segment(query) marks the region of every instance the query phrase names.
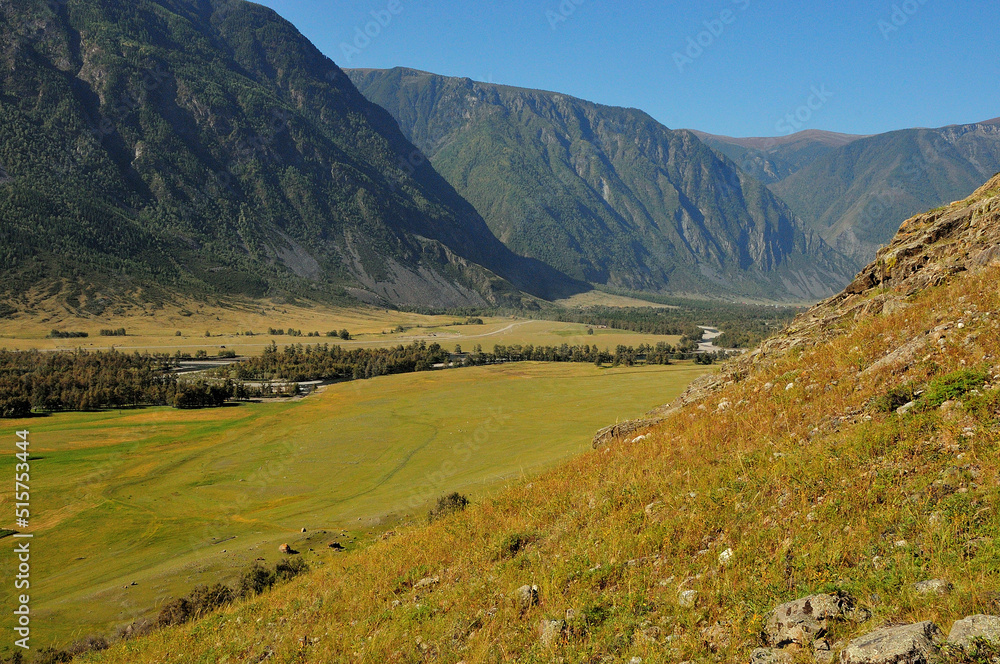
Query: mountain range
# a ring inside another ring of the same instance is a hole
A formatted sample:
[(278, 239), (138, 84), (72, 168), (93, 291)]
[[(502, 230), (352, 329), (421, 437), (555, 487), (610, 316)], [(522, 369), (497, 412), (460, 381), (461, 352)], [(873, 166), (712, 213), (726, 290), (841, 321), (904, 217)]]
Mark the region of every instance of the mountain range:
[(402, 130), (450, 184), (480, 211), (493, 232), (514, 251), (543, 261), (580, 280), (624, 290), (736, 295), (781, 299), (816, 299), (850, 279), (852, 266), (799, 223), (789, 208), (754, 178), (740, 171), (733, 162), (709, 149), (691, 132), (670, 130), (640, 110), (605, 106), (557, 93), (483, 83), (403, 68), (388, 70), (346, 70), (361, 92), (394, 115)]
[(942, 206), (969, 195), (985, 180), (1000, 171), (1000, 118), (989, 121), (931, 129), (912, 128), (870, 136), (856, 136), (810, 130), (779, 138), (742, 139), (698, 133), (708, 145), (735, 160), (746, 171), (763, 181), (814, 231), (860, 266), (869, 262), (879, 247), (887, 243), (895, 233), (901, 220), (926, 209)]
[(777, 139), (741, 139), (667, 128), (640, 110), (600, 105), (563, 94), (477, 82), (408, 69), (343, 71), (274, 11), (240, 0), (68, 0), (0, 4), (0, 269), (4, 300), (24, 299), (26, 293), (60, 294), (79, 311), (126, 292), (175, 292), (363, 301), (381, 305), (524, 307), (591, 289), (782, 301), (817, 300), (843, 287), (908, 214), (962, 197), (1000, 168), (999, 121), (860, 137), (812, 130)]

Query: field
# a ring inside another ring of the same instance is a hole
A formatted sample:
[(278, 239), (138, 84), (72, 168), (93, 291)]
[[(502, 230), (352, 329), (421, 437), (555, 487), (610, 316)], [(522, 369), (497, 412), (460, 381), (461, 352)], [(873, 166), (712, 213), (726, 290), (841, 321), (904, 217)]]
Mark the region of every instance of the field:
[[(180, 411), (164, 408), (56, 415), (2, 423), (10, 438), (22, 427), (32, 431), (32, 596), (36, 644), (68, 642), (140, 616), (165, 599), (186, 593), (194, 584), (229, 579), (256, 557), (275, 562), (279, 543), (288, 542), (316, 566), (335, 554), (326, 545), (335, 538), (350, 548), (404, 521), (423, 519), (431, 500), (456, 489), (474, 498), (588, 449), (593, 431), (618, 419), (633, 417), (672, 399), (703, 369), (687, 363), (663, 367), (599, 369), (588, 364), (544, 364), (528, 363), (401, 375), (333, 385), (306, 399), (196, 411)], [(5, 492), (0, 510), (12, 512), (11, 495)], [(9, 578), (11, 557), (4, 556), (2, 573)], [(8, 612), (9, 597), (0, 608)]]
[[(479, 343), (485, 351), (491, 351), (495, 344), (573, 345), (592, 344), (613, 350), (617, 344), (632, 345), (665, 341), (675, 345), (680, 338), (598, 328), (589, 336), (586, 326), (581, 324), (507, 317), (485, 317), (483, 325), (465, 325), (466, 318), (457, 316), (432, 316), (372, 308), (335, 308), (320, 306), (260, 305), (216, 303), (212, 306), (190, 303), (186, 306), (169, 305), (157, 310), (132, 308), (117, 315), (112, 313), (98, 317), (82, 317), (52, 310), (43, 315), (26, 316), (0, 321), (0, 348), (63, 350), (82, 348), (90, 350), (111, 349), (194, 354), (199, 349), (215, 356), (223, 347), (247, 355), (257, 354), (273, 341), (279, 345), (294, 343), (338, 343), (348, 348), (406, 344), (419, 340), (439, 343), (451, 351), (456, 343), (469, 347)], [(591, 303), (627, 306), (638, 301), (600, 293)], [(53, 330), (88, 332), (88, 338), (51, 339), (46, 336)], [(268, 334), (269, 328), (301, 330), (304, 334), (319, 332), (322, 338)], [(352, 341), (346, 342), (324, 336), (327, 332), (347, 329), (352, 335)], [(99, 330), (125, 328), (128, 337), (102, 337)]]

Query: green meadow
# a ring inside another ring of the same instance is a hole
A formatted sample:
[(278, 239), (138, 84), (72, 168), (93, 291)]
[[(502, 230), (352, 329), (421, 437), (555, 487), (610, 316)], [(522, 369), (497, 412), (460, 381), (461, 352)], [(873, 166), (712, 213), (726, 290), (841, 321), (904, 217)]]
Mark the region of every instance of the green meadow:
[[(440, 495), (457, 490), (475, 498), (588, 449), (594, 430), (669, 401), (705, 369), (689, 363), (660, 367), (598, 368), (588, 364), (514, 364), (399, 375), (332, 385), (305, 399), (192, 411), (157, 408), (91, 413), (69, 413), (1, 423), (12, 453), (17, 429), (31, 431), (32, 570), (31, 591), (35, 645), (65, 644), (91, 633), (105, 633), (133, 619), (152, 615), (165, 600), (185, 594), (196, 584), (230, 580), (255, 559), (278, 560), (280, 543), (288, 543), (315, 566), (336, 555), (327, 545), (334, 540), (350, 549), (391, 530), (396, 524), (426, 518), (427, 509)], [(2, 513), (13, 513), (13, 494), (4, 491)], [(0, 556), (4, 579), (12, 573), (12, 556)], [(14, 455), (4, 454), (6, 472), (13, 474)], [(11, 610), (12, 598), (4, 592), (3, 612)]]

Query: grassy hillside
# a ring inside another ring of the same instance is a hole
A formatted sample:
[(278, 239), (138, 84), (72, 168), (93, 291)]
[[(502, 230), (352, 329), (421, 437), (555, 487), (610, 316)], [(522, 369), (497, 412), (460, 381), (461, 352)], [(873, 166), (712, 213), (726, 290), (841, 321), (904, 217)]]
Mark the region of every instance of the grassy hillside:
[(840, 289), (852, 271), (838, 254), (803, 230), (790, 211), (754, 178), (749, 177), (686, 131), (672, 131), (639, 110), (603, 106), (561, 94), (475, 82), (396, 67), (391, 70), (348, 70), (348, 75), (368, 98), (387, 109), (439, 172), (481, 213), (495, 234), (515, 252), (541, 260), (578, 279), (619, 289), (812, 301)]
[[(531, 475), (587, 448), (588, 434), (609, 419), (633, 417), (678, 393), (704, 369), (692, 364), (629, 370), (529, 363), (404, 375), (331, 386), (306, 399), (193, 412), (162, 409), (65, 414), (5, 423), (7, 430), (30, 429), (33, 454), (33, 531), (41, 543), (32, 559), (37, 645), (55, 640), (64, 645), (83, 634), (109, 633), (115, 626), (153, 612), (166, 600), (181, 596), (197, 584), (232, 579), (256, 558), (279, 559), (278, 545), (288, 541), (316, 566), (328, 558), (327, 543), (334, 538), (354, 550), (353, 537), (369, 538), (407, 520), (422, 522), (430, 502), (455, 489), (477, 498), (525, 474)], [(0, 569), (9, 572), (10, 556), (2, 556)], [(12, 510), (11, 495), (5, 493), (1, 505)], [(0, 604), (7, 613), (9, 595)]]
[[(1000, 357), (1000, 295), (994, 287), (1000, 277), (1000, 177), (968, 201), (909, 221), (892, 246), (848, 290), (798, 318), (788, 330), (692, 391), (638, 440), (621, 440), (476, 504), (461, 514), (356, 551), (259, 599), (235, 605), (196, 623), (121, 644), (85, 661), (150, 662), (180, 657), (191, 662), (254, 661), (484, 662), (749, 660), (768, 614), (778, 603), (816, 592), (845, 592), (872, 615), (834, 625), (829, 640), (835, 655), (843, 641), (886, 623), (934, 620), (947, 632), (952, 620), (974, 613), (998, 613), (1000, 509)], [(936, 577), (954, 584), (949, 593), (920, 594), (912, 584)], [(518, 604), (517, 589), (526, 584), (537, 585), (537, 601)]]

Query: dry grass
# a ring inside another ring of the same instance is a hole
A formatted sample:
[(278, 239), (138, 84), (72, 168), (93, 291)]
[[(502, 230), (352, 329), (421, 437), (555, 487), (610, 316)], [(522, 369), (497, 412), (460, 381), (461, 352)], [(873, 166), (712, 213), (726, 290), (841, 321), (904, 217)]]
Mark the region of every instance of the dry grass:
[[(920, 293), (908, 309), (863, 319), (835, 340), (763, 361), (746, 379), (731, 385), (701, 404), (683, 409), (643, 441), (588, 453), (529, 483), (518, 484), (464, 512), (339, 558), (258, 600), (230, 608), (199, 622), (119, 645), (87, 662), (230, 662), (247, 661), (290, 662), (626, 662), (635, 655), (646, 661), (748, 661), (768, 611), (780, 602), (818, 591), (846, 590), (874, 614), (868, 623), (839, 625), (833, 638), (849, 638), (885, 623), (932, 619), (947, 631), (952, 620), (974, 613), (996, 613), (1000, 582), (998, 450), (1000, 315), (996, 269)], [(987, 368), (993, 383), (954, 408), (898, 415), (871, 411), (869, 401), (908, 380), (919, 385), (963, 367)], [(944, 323), (951, 323), (940, 344), (935, 339), (911, 361), (860, 374), (890, 351)], [(946, 577), (956, 588), (948, 595), (918, 596), (909, 588), (914, 581)], [(539, 585), (539, 604), (523, 611), (514, 603), (514, 590), (523, 584)], [(567, 629), (549, 644), (539, 639), (542, 619), (567, 619)], [(678, 591), (692, 589), (700, 593), (692, 609), (679, 606)], [(414, 582), (434, 575), (441, 582), (416, 591)], [(721, 622), (715, 633), (713, 654), (703, 633)], [(719, 554), (730, 547), (735, 555), (720, 565)]]

